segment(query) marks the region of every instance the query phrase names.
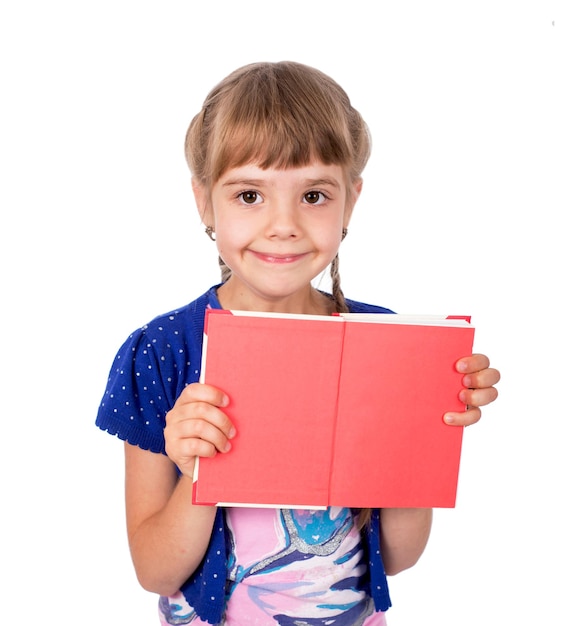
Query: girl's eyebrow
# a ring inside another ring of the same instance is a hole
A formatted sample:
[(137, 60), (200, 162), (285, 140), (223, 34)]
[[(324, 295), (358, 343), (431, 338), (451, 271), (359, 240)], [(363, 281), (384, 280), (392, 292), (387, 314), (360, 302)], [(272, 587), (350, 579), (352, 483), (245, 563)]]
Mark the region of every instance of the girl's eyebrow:
[(332, 186), (337, 188), (341, 187), (339, 183), (335, 178), (329, 177), (330, 178), (310, 179), (305, 181), (308, 186), (314, 186), (323, 185)]
[(223, 182), (223, 186), (234, 186), (238, 185), (249, 186), (258, 186), (264, 184), (265, 181), (262, 179), (232, 179), (230, 180), (226, 180)]
[[(223, 185), (224, 187), (241, 185), (246, 186), (258, 186), (269, 183), (266, 179), (232, 179), (230, 180), (224, 180)], [(304, 186), (313, 187), (322, 185), (331, 186), (336, 188), (340, 188), (340, 185), (338, 181), (332, 177), (327, 178), (307, 179), (303, 181)]]

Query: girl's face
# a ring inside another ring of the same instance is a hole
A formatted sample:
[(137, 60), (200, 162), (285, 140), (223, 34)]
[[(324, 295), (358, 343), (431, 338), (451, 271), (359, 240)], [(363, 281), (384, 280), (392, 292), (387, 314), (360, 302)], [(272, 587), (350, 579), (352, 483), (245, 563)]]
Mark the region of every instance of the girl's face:
[(348, 224), (354, 204), (361, 188), (361, 180), (348, 197), (346, 180), (341, 166), (313, 162), (307, 166), (288, 169), (263, 169), (254, 164), (249, 164), (229, 170), (216, 182), (208, 199), (202, 189), (194, 187), (197, 203), (204, 223), (214, 227), (218, 250), (223, 260), (232, 271), (232, 276), (220, 290), (219, 295), (223, 307), (228, 309), (265, 310), (301, 313), (327, 313), (327, 299), (320, 297), (311, 286), (311, 281), (330, 264), (337, 253), (342, 237), (342, 231)]

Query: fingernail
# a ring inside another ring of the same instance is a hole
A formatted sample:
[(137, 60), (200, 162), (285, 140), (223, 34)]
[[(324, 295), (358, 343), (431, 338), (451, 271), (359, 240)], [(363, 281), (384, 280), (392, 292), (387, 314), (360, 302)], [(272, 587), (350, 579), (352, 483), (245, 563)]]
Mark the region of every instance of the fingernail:
[(228, 437), (230, 439), (231, 439), (236, 436), (236, 431), (235, 427), (232, 427), (229, 432)]
[(228, 441), (227, 441), (223, 449), (223, 453), (224, 451), (225, 453), (230, 451), (232, 446), (230, 442)]
[(467, 364), (463, 361), (458, 361), (456, 366), (458, 371), (462, 373), (466, 372), (467, 370)]
[(449, 424), (453, 424), (455, 420), (454, 416), (450, 414), (446, 414), (445, 416), (444, 414), (444, 419), (445, 423)]

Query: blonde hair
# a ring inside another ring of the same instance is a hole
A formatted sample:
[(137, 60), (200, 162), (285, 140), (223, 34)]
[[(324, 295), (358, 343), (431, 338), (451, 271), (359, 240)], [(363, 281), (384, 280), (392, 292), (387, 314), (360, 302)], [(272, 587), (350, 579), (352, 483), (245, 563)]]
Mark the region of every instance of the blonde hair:
[(236, 70), (213, 88), (206, 98), (201, 111), (194, 117), (187, 131), (185, 142), (185, 155), (192, 175), (198, 183), (211, 187), (227, 169), (254, 161), (264, 169), (271, 167), (284, 168), (304, 166), (317, 159), (324, 163), (342, 165), (352, 183), (360, 178), (370, 154), (371, 143), (368, 129), (360, 114), (352, 107), (345, 91), (332, 79), (317, 69), (294, 62), (264, 63), (249, 64)]

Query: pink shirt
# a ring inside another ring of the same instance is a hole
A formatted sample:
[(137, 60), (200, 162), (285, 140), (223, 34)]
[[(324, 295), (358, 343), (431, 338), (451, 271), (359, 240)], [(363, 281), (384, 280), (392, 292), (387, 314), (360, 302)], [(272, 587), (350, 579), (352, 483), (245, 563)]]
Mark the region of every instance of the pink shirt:
[[(373, 601), (366, 590), (365, 577), (367, 570), (359, 532), (350, 509), (332, 507), (321, 511), (254, 508), (229, 508), (225, 513), (233, 544), (232, 557), (228, 565), (229, 577), (228, 599), (224, 624), (231, 626), (269, 625), (286, 626), (328, 624), (330, 618), (333, 626), (385, 626), (385, 613), (375, 613)], [(208, 625), (197, 618), (180, 593), (167, 599), (172, 609), (168, 615), (167, 601), (160, 612), (162, 626), (172, 626), (176, 624)]]

